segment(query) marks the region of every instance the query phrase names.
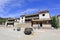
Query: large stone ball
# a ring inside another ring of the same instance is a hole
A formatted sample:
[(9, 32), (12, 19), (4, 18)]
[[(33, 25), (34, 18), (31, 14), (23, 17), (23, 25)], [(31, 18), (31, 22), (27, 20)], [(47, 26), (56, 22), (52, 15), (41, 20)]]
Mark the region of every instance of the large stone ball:
[(28, 35), (32, 34), (33, 29), (31, 28), (25, 28), (24, 32), (27, 36)]

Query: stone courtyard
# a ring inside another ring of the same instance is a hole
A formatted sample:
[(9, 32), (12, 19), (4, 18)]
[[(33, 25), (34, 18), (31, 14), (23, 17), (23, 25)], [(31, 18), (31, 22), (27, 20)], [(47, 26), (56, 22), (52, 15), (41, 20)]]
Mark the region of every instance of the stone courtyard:
[[(34, 29), (33, 34), (30, 35), (26, 35), (24, 34), (24, 28), (21, 28), (21, 31), (17, 31), (17, 30), (14, 31), (13, 29), (14, 29), (12, 26), (10, 29), (9, 27), (0, 27), (0, 40), (60, 40), (60, 29)], [(17, 29), (15, 28), (15, 29)]]

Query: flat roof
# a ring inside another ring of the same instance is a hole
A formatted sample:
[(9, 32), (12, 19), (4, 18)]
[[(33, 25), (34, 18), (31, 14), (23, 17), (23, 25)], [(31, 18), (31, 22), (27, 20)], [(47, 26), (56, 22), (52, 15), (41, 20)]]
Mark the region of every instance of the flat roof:
[(19, 17), (28, 16), (38, 15), (44, 13), (48, 13), (50, 11), (47, 10), (43, 10), (45, 11), (41, 11), (35, 14), (30, 14), (26, 15), (28, 14), (22, 15)]

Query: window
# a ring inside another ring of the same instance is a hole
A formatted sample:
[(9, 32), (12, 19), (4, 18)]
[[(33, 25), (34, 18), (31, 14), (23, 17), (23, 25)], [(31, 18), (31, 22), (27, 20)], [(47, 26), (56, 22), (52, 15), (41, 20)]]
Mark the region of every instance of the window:
[(45, 16), (45, 14), (42, 14), (42, 16)]

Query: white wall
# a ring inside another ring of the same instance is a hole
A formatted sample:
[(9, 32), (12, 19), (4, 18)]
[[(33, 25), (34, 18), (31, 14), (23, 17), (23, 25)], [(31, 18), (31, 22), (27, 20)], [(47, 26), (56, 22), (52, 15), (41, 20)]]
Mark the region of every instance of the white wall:
[(22, 17), (20, 17), (20, 22), (18, 23), (25, 23), (25, 18), (24, 16), (22, 20)]
[[(40, 14), (39, 15), (39, 19), (50, 18), (50, 17), (49, 13), (44, 13)], [(41, 16), (43, 15), (41, 14), (45, 14), (45, 16)]]

